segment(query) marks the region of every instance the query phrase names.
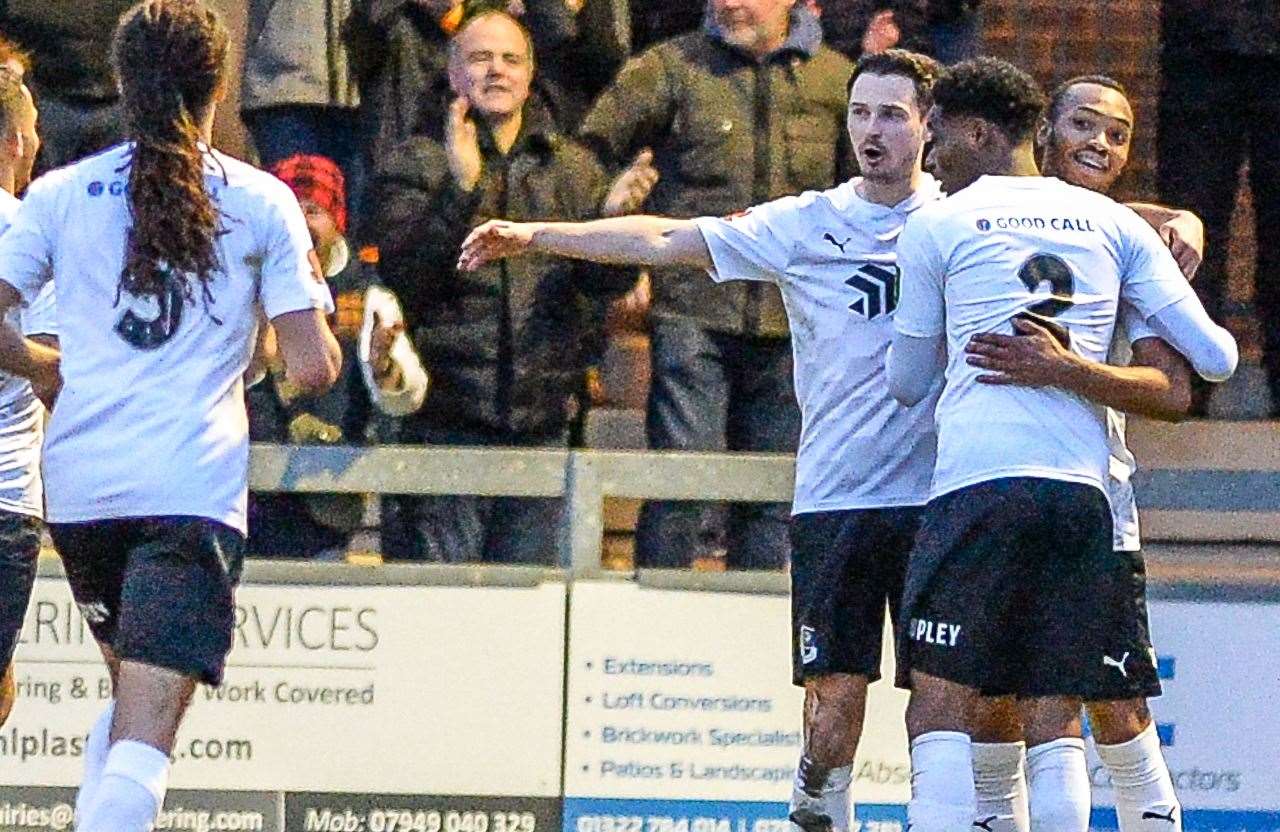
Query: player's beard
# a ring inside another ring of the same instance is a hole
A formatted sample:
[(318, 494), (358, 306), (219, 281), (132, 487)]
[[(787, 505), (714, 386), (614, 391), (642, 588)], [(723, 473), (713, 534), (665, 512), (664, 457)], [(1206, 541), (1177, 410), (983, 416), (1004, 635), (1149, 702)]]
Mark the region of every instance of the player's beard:
[(1074, 185), (1105, 194), (1110, 191), (1121, 171), (1115, 170), (1101, 171), (1086, 167), (1074, 161), (1072, 155), (1078, 150), (1057, 139), (1055, 134), (1051, 133), (1046, 146), (1046, 158), (1048, 162), (1046, 174), (1054, 176)]
[(910, 180), (914, 170), (914, 165), (905, 161), (893, 159), (887, 154), (881, 157), (879, 164), (871, 167), (864, 167), (862, 174), (864, 180), (880, 184), (891, 184)]

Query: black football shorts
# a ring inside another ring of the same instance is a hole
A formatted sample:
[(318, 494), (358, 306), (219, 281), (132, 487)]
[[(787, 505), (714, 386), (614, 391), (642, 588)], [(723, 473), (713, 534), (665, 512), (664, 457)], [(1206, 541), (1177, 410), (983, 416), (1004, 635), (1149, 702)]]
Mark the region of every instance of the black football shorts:
[(790, 521), (791, 548), (793, 681), (802, 686), (805, 679), (833, 673), (860, 674), (873, 681), (879, 679), (886, 605), (896, 623), (907, 561), (921, 517), (921, 507), (840, 510), (797, 514)]
[(240, 579), (246, 541), (240, 531), (203, 517), (167, 516), (50, 524), (51, 536), (63, 562), (74, 599), (97, 641), (110, 647), (118, 659), (141, 662), (193, 677), (211, 685), (220, 684), (234, 629), (234, 591)]
[(1113, 551), (1111, 511), (1102, 490), (1090, 485), (1043, 478), (1006, 478), (983, 482), (942, 495), (929, 503), (909, 562), (898, 639), (898, 682), (906, 685), (912, 669), (968, 686), (987, 694), (1025, 697), (1074, 696), (1089, 700), (1114, 700), (1145, 694), (1158, 684), (1143, 616), (1136, 615), (1133, 561), (1129, 553)]
[(32, 592), (40, 549), (43, 524), (39, 518), (0, 509), (0, 676), (12, 659)]

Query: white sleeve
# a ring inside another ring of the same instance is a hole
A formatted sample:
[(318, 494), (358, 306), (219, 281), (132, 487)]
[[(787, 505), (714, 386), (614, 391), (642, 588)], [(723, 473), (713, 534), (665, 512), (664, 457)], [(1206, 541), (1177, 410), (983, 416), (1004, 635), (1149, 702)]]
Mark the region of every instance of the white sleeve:
[(1231, 334), (1211, 320), (1197, 297), (1193, 294), (1163, 308), (1147, 319), (1147, 323), (1155, 333), (1186, 358), (1199, 375), (1211, 382), (1223, 382), (1234, 373), (1239, 359), (1238, 345)]
[(940, 383), (944, 373), (946, 361), (945, 341), (941, 335), (922, 338), (895, 332), (886, 359), (886, 370), (890, 394), (903, 405), (912, 406), (923, 400), (936, 385)]
[(1122, 303), (1117, 318), (1117, 325), (1125, 341), (1130, 344), (1148, 338), (1158, 338), (1159, 336), (1147, 323), (1145, 318), (1129, 303)]
[(403, 321), (402, 310), (394, 294), (385, 288), (374, 286), (367, 289), (364, 305), (364, 316), (357, 346), (357, 355), (363, 380), (375, 407), (390, 416), (403, 416), (418, 411), (424, 402), (429, 384), (429, 377), (408, 337), (402, 332), (392, 344), (391, 359), (399, 368), (402, 381), (399, 390), (384, 390), (375, 379), (370, 360), (372, 332), (377, 322), (390, 325)]
[(280, 191), (269, 193), (262, 222), (263, 251), (259, 295), (262, 307), (269, 320), (286, 313), (317, 308), (330, 315), (334, 310), (334, 303), (318, 260), (312, 248), (312, 243), (303, 214), (291, 191), (280, 182)]
[(21, 321), (23, 334), (27, 336), (36, 335), (58, 336), (54, 284), (51, 280), (43, 286), (36, 298), (21, 313)]
[(894, 317), (894, 328), (896, 333), (915, 338), (932, 338), (945, 333), (945, 302), (944, 287), (945, 265), (942, 253), (929, 229), (928, 218), (917, 214), (908, 220), (897, 244), (897, 261), (900, 272), (899, 302)]
[(703, 217), (693, 220), (708, 248), (713, 264), (708, 273), (717, 282), (732, 280), (750, 280), (775, 282), (784, 277), (797, 236), (793, 230), (799, 200), (795, 197), (786, 197), (726, 218)]
[(1153, 331), (1187, 359), (1199, 375), (1210, 381), (1224, 381), (1233, 374), (1239, 359), (1238, 347), (1231, 334), (1211, 320), (1166, 246), (1154, 229), (1131, 210), (1123, 209), (1119, 214), (1123, 257), (1120, 298), (1121, 305), (1132, 305)]
[(61, 180), (44, 177), (32, 183), (10, 226), (0, 238), (0, 279), (14, 287), (28, 307), (36, 302), (43, 288), (52, 278), (53, 241), (52, 206), (57, 192), (52, 185)]
[(1122, 208), (1119, 214), (1121, 238), (1120, 243), (1122, 255), (1120, 301), (1130, 303), (1144, 319), (1149, 319), (1163, 308), (1195, 295), (1188, 281), (1167, 247), (1153, 228), (1130, 209)]

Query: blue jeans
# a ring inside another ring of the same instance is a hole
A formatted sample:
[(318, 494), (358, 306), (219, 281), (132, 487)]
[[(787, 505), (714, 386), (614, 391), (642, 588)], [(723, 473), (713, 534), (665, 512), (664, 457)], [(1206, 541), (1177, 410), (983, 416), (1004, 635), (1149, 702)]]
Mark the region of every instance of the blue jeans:
[[(557, 498), (528, 498), (451, 495), (422, 497), (388, 496), (383, 498), (382, 546), (385, 560), (445, 563), (557, 564), (558, 556), (557, 544), (563, 501)], [(565, 447), (565, 437), (494, 436), (467, 429), (407, 426), (401, 440), (429, 445), (484, 446)]]
[[(345, 178), (348, 214), (353, 227), (359, 224), (366, 174), (357, 110), (311, 105), (288, 105), (243, 112), (243, 120), (251, 133), (262, 166), (266, 168), (294, 154), (313, 154), (328, 157), (338, 165)], [(348, 229), (347, 239), (356, 239), (353, 228)]]
[[(651, 337), (652, 380), (645, 425), (650, 447), (657, 450), (796, 452), (801, 420), (793, 386), (791, 342), (784, 338), (756, 338), (709, 331), (690, 321), (672, 318), (655, 320)], [(745, 569), (782, 569), (789, 562), (788, 503), (713, 504), (694, 502), (651, 502), (643, 506), (637, 530), (636, 551), (637, 567), (687, 567), (693, 559), (727, 547), (729, 567)]]

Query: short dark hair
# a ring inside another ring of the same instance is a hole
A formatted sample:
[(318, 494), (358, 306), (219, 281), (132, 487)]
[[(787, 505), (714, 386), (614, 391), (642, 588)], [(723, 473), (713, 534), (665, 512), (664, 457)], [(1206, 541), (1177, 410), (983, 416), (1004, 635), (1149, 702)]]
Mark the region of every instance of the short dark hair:
[(985, 56), (961, 62), (949, 68), (933, 87), (934, 103), (948, 116), (961, 115), (974, 116), (995, 125), (1015, 144), (1030, 140), (1046, 105), (1046, 96), (1032, 77), (1008, 62)]
[(1090, 74), (1071, 77), (1059, 84), (1049, 95), (1046, 116), (1050, 122), (1055, 121), (1061, 114), (1061, 110), (1067, 95), (1072, 88), (1078, 85), (1089, 84), (1100, 86), (1114, 90), (1128, 99), (1128, 93), (1126, 89), (1120, 82), (1109, 76), (1098, 74)]
[(865, 55), (859, 58), (847, 83), (846, 98), (851, 94), (854, 83), (861, 74), (905, 77), (913, 83), (917, 103), (921, 112), (926, 112), (933, 104), (933, 85), (944, 71), (942, 65), (931, 57), (904, 49), (890, 49), (882, 52)]

